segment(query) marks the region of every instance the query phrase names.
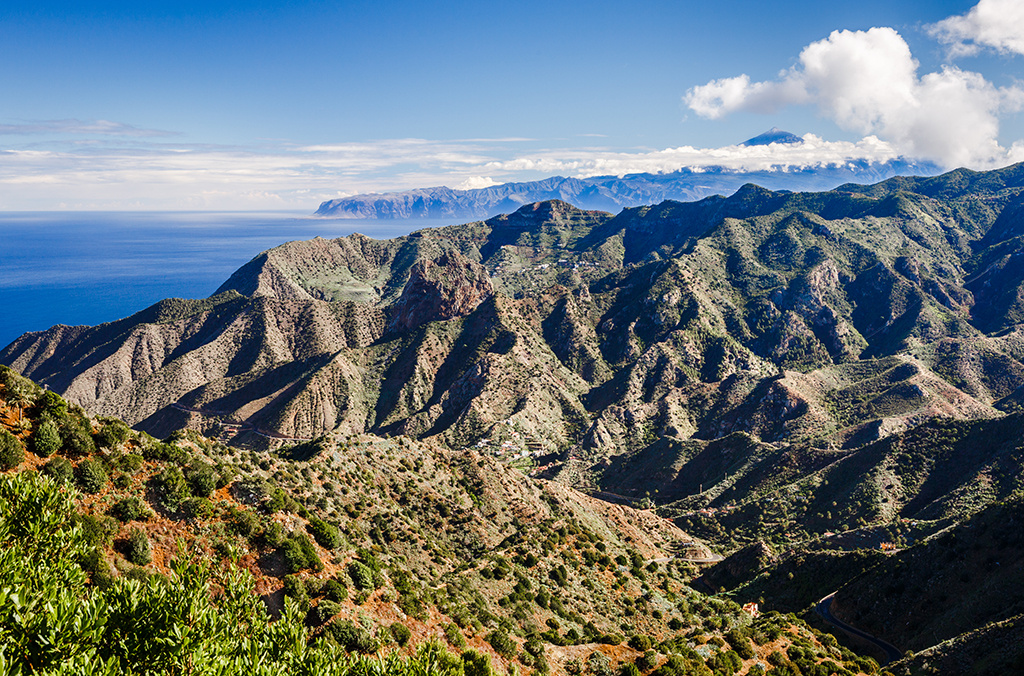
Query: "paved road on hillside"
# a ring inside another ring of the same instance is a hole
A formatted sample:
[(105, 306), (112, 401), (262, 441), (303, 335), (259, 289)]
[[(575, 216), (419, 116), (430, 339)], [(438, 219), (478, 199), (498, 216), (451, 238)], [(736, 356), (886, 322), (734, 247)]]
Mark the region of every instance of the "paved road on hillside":
[(894, 646), (854, 627), (831, 615), (830, 608), (836, 592), (833, 592), (819, 601), (814, 610), (827, 621), (849, 635), (863, 639), (882, 650), (886, 656), (886, 661), (881, 664), (882, 667), (903, 657), (902, 653)]

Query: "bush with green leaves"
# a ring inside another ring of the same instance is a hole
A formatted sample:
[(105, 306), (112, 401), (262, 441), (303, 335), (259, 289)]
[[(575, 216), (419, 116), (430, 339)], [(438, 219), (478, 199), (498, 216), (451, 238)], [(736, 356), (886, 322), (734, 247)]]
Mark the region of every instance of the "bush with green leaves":
[(143, 500), (136, 496), (124, 497), (118, 501), (110, 508), (109, 513), (116, 518), (123, 522), (146, 520), (150, 519), (151, 513), (147, 504)]
[(642, 672), (640, 668), (634, 663), (626, 662), (620, 667), (619, 676), (641, 676)]
[(127, 560), (136, 565), (143, 566), (151, 562), (152, 558), (152, 551), (149, 539), (144, 531), (134, 527), (129, 533), (126, 541), (124, 549)]
[(190, 491), (180, 468), (172, 465), (150, 479), (150, 484), (160, 492), (164, 505), (175, 512), (190, 495)]
[(738, 629), (733, 629), (725, 634), (725, 637), (731, 647), (742, 659), (746, 660), (753, 659), (756, 655), (751, 644), (749, 636), (749, 629), (745, 631)]
[(82, 491), (86, 493), (93, 494), (100, 492), (107, 485), (109, 478), (105, 469), (100, 461), (94, 458), (86, 458), (79, 463), (75, 470), (75, 479), (77, 484)]
[(92, 434), (91, 423), (77, 410), (64, 417), (60, 430), (62, 441), (62, 448), (65, 454), (71, 457), (83, 457), (95, 453), (96, 448)]
[(517, 645), (511, 638), (508, 633), (499, 627), (493, 630), (486, 636), (486, 640), (494, 649), (497, 653), (506, 657), (511, 657), (515, 655), (517, 650)]
[(115, 449), (122, 445), (129, 437), (130, 430), (124, 422), (114, 419), (106, 419), (102, 427), (95, 437), (95, 440), (99, 446), (111, 449)]
[(193, 495), (197, 497), (208, 498), (217, 487), (218, 475), (212, 466), (202, 461), (196, 461), (185, 471), (185, 478)]
[(252, 538), (259, 534), (262, 529), (262, 525), (258, 516), (250, 510), (246, 509), (236, 509), (231, 512), (230, 517), (230, 525), (232, 530), (237, 534), (246, 538)]
[(180, 503), (179, 510), (180, 514), (185, 518), (194, 522), (203, 523), (207, 522), (213, 519), (216, 512), (214, 504), (209, 499), (200, 497), (190, 497)]
[(640, 671), (648, 671), (654, 668), (657, 664), (658, 659), (657, 654), (652, 648), (644, 652), (644, 654), (637, 658), (636, 665)]
[(312, 515), (307, 525), (307, 529), (313, 536), (317, 543), (326, 549), (338, 549), (345, 543), (337, 527)]
[(285, 576), (283, 583), (283, 593), (285, 597), (294, 599), (303, 610), (308, 607), (309, 601), (309, 597), (305, 583), (299, 575), (292, 574)]
[(98, 547), (110, 546), (120, 527), (119, 521), (111, 517), (86, 514), (76, 514), (74, 520), (81, 528), (83, 540), (90, 545)]
[(322, 593), (326, 599), (336, 602), (341, 602), (348, 596), (348, 589), (340, 578), (336, 576), (326, 581), (322, 589)]
[(489, 655), (485, 653), (480, 653), (472, 649), (467, 649), (462, 654), (464, 676), (493, 676), (493, 672)]
[(339, 614), (343, 612), (344, 608), (339, 603), (324, 599), (319, 602), (316, 607), (311, 610), (307, 618), (310, 623), (315, 626), (323, 625)]
[(404, 624), (400, 622), (394, 622), (388, 627), (393, 638), (398, 645), (403, 647), (408, 643), (411, 638), (412, 634), (411, 630)]
[(62, 421), (68, 414), (68, 406), (66, 401), (53, 391), (47, 390), (42, 394), (37, 402), (37, 408), (41, 416), (48, 417), (55, 421)]
[(287, 570), (291, 573), (297, 573), (306, 569), (311, 569), (318, 572), (323, 569), (323, 565), (310, 540), (305, 534), (296, 531), (289, 535), (281, 546), (281, 550)]
[(5, 428), (0, 428), (0, 470), (8, 470), (16, 468), (24, 459), (25, 451), (24, 446), (18, 438)]
[(454, 647), (461, 650), (466, 647), (466, 640), (458, 626), (458, 625), (453, 622), (445, 625), (444, 632), (446, 640)]
[(346, 570), (357, 589), (365, 591), (371, 591), (375, 589), (374, 578), (373, 571), (361, 561), (355, 560), (349, 563)]
[(66, 458), (58, 456), (53, 458), (43, 465), (42, 469), (42, 473), (52, 479), (57, 483), (67, 485), (73, 481), (74, 477), (74, 467)]
[(349, 620), (337, 620), (328, 625), (325, 634), (346, 650), (350, 652), (373, 653), (379, 648), (379, 644), (375, 637), (366, 629), (355, 624)]
[(39, 423), (32, 437), (32, 447), (35, 454), (41, 457), (47, 457), (59, 451), (61, 447), (61, 439), (59, 430), (57, 424), (49, 417), (43, 417)]

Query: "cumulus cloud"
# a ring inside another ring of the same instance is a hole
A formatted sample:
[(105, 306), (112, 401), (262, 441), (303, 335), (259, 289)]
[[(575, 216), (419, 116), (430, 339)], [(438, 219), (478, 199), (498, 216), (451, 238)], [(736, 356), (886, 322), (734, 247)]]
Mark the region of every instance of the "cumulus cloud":
[(1024, 93), (1019, 86), (997, 88), (980, 74), (949, 66), (919, 77), (918, 64), (904, 40), (893, 28), (881, 27), (863, 31), (835, 31), (827, 38), (804, 47), (796, 65), (780, 74), (778, 80), (752, 83), (746, 75), (720, 80), (690, 89), (683, 98), (687, 105), (698, 114), (711, 120), (736, 111), (769, 112), (788, 104), (815, 104), (822, 114), (846, 130), (876, 135), (907, 155), (935, 160), (949, 166), (989, 166), (1006, 162), (1010, 154), (998, 144), (999, 115), (1021, 109)]
[(494, 180), (490, 177), (478, 176), (472, 176), (453, 187), (462, 190), (470, 190), (486, 188), (496, 185), (499, 185), (499, 182)]
[(1019, 0), (982, 0), (966, 14), (950, 17), (928, 27), (928, 32), (939, 41), (949, 45), (952, 56), (962, 56), (975, 54), (985, 47), (993, 49), (1001, 53), (1024, 55), (1024, 4)]

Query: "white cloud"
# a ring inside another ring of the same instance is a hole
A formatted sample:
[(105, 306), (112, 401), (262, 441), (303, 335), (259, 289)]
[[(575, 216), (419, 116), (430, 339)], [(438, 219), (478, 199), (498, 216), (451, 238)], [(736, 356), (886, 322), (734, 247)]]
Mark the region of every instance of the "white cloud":
[(743, 171), (782, 170), (827, 164), (835, 165), (857, 160), (881, 162), (896, 158), (900, 155), (891, 145), (873, 136), (867, 137), (856, 143), (826, 141), (812, 134), (806, 134), (800, 144), (778, 144), (751, 146), (734, 145), (717, 148), (700, 148), (689, 146), (652, 151), (631, 153), (597, 149), (551, 150), (535, 153), (505, 161), (491, 162), (484, 166), (487, 170), (499, 172), (535, 172), (543, 174), (566, 174), (581, 178), (590, 176), (611, 175), (621, 176), (632, 173), (663, 173), (676, 171), (682, 168), (697, 169), (717, 167)]
[(982, 0), (965, 15), (953, 16), (927, 27), (928, 32), (939, 41), (949, 45), (952, 57), (975, 54), (984, 47), (991, 48), (999, 52), (1024, 55), (1024, 3), (1019, 0)]
[(918, 77), (918, 65), (904, 39), (893, 29), (884, 27), (861, 31), (834, 31), (828, 38), (808, 45), (800, 54), (797, 65), (781, 74), (777, 81), (751, 82), (746, 75), (715, 81), (689, 90), (683, 99), (697, 113), (711, 120), (736, 111), (769, 112), (787, 104), (815, 103), (821, 112), (845, 130), (877, 135), (905, 155), (936, 160), (948, 166), (989, 166), (1007, 163), (1009, 155), (997, 142), (1000, 114), (1020, 109), (1024, 94), (1020, 87), (997, 88), (979, 74), (948, 66), (939, 71)]
[(478, 176), (471, 176), (454, 187), (461, 190), (469, 190), (487, 188), (495, 185), (499, 185), (499, 182), (494, 180), (490, 177)]
[(716, 119), (741, 109), (762, 113), (771, 113), (788, 104), (807, 100), (807, 94), (801, 82), (797, 79), (787, 76), (776, 82), (761, 82), (751, 83), (749, 76), (744, 74), (736, 77), (713, 80), (706, 85), (695, 87), (688, 91), (684, 98), (687, 105), (703, 118)]

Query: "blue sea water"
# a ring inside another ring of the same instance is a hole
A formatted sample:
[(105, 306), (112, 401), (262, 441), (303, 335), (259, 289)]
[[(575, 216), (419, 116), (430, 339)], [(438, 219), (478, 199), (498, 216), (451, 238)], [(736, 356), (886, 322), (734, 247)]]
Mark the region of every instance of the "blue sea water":
[(285, 242), (316, 237), (332, 238), (360, 232), (378, 240), (449, 222), (312, 219), (307, 213), (195, 212), (0, 212), (0, 348), (27, 331), (43, 330), (55, 324), (92, 325), (123, 318), (167, 297), (200, 298), (211, 295), (235, 270), (261, 252)]

